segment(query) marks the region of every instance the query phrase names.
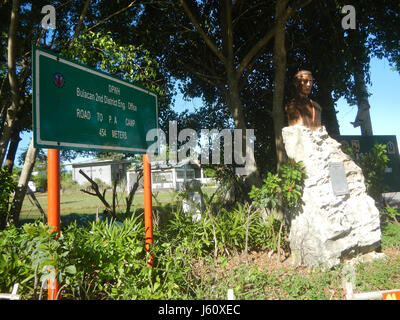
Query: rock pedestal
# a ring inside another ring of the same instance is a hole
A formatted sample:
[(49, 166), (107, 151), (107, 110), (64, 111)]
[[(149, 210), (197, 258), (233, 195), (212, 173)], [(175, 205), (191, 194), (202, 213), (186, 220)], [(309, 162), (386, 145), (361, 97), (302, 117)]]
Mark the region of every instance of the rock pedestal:
[[(380, 246), (381, 236), (379, 212), (373, 199), (367, 195), (362, 172), (349, 156), (342, 152), (339, 143), (330, 137), (324, 127), (314, 130), (298, 125), (283, 128), (282, 135), (288, 157), (303, 162), (306, 172), (306, 176), (303, 197), (303, 205), (300, 212), (291, 213), (289, 238), (290, 246), (295, 263), (310, 266), (322, 265), (330, 268), (338, 264), (342, 261), (353, 257), (358, 254), (362, 254), (377, 250)], [(338, 195), (332, 183), (330, 167), (335, 163), (343, 164), (344, 171), (342, 184), (347, 184), (345, 193)]]

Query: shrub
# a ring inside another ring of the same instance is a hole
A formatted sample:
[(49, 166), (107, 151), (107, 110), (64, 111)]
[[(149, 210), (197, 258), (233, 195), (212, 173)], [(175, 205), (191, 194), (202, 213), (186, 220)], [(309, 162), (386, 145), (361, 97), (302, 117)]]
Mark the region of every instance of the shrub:
[(399, 224), (398, 220), (400, 216), (400, 214), (398, 211), (398, 206), (396, 205), (392, 206), (387, 206), (380, 210), (381, 216), (385, 222), (385, 220), (388, 221), (393, 222), (397, 224)]
[(33, 278), (33, 274), (29, 257), (20, 250), (22, 239), (18, 231), (13, 224), (6, 229), (0, 232), (0, 292), (11, 292), (12, 288), (15, 283), (20, 283), (20, 288), (25, 288), (29, 280)]
[(269, 172), (267, 176), (264, 180), (261, 189), (253, 186), (249, 194), (255, 206), (270, 213), (271, 211), (275, 209), (281, 204), (281, 209), (293, 209), (298, 207), (301, 203), (302, 192), (304, 187), (305, 170), (302, 167), (302, 163), (290, 159), (287, 163), (283, 165), (279, 174), (273, 174)]
[(0, 184), (1, 188), (0, 193), (0, 230), (5, 228), (7, 223), (9, 206), (10, 195), (14, 192), (16, 185), (14, 181), (14, 176), (8, 170), (4, 168), (0, 168)]
[(81, 187), (77, 182), (72, 179), (72, 173), (70, 172), (63, 172), (65, 173), (61, 173), (61, 178), (60, 180), (61, 188), (63, 191), (68, 190), (76, 190), (80, 188)]
[(342, 144), (342, 150), (350, 156), (353, 160), (361, 169), (364, 175), (367, 192), (375, 201), (380, 202), (381, 200), (381, 194), (385, 191), (382, 183), (383, 181), (386, 165), (389, 160), (387, 156), (386, 145), (382, 144), (375, 144), (372, 149), (368, 153), (362, 154), (356, 154), (353, 149), (346, 144)]

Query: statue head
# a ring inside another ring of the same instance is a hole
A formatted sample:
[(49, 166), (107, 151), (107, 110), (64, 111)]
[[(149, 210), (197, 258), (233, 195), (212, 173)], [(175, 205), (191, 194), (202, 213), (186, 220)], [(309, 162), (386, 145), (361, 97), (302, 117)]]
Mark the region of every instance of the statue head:
[(297, 94), (301, 96), (307, 97), (310, 93), (312, 88), (313, 82), (312, 72), (305, 70), (299, 70), (295, 75), (293, 80), (296, 91)]

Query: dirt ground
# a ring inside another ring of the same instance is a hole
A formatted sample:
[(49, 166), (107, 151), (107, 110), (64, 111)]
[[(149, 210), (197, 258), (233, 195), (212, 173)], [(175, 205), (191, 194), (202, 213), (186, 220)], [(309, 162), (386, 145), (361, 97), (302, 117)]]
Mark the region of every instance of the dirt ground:
[[(239, 254), (228, 257), (226, 265), (223, 268), (220, 264), (216, 267), (209, 264), (205, 264), (202, 260), (196, 261), (194, 264), (197, 276), (204, 277), (209, 276), (211, 272), (216, 272), (218, 278), (222, 278), (227, 275), (227, 273), (244, 264), (248, 261), (249, 268), (256, 266), (259, 271), (269, 272), (276, 271), (280, 271), (284, 274), (290, 271), (294, 272), (299, 275), (307, 276), (310, 272), (310, 268), (303, 266), (295, 266), (292, 258), (288, 253), (282, 252), (279, 260), (276, 252), (270, 251), (264, 251), (258, 252), (252, 251), (247, 254)], [(327, 296), (335, 300), (346, 300), (346, 293), (344, 288), (324, 288), (328, 291)], [(381, 251), (392, 260), (400, 256), (400, 249), (392, 248), (388, 248)]]
[[(269, 271), (285, 269), (294, 269), (298, 271), (303, 270), (307, 270), (307, 267), (297, 266), (294, 265), (293, 258), (288, 253), (282, 252), (279, 261), (278, 259), (278, 255), (276, 252), (268, 251), (262, 252), (250, 252), (248, 255), (248, 259), (249, 265), (256, 266), (261, 270), (265, 270)], [(227, 267), (234, 268), (241, 264), (246, 263), (246, 254), (241, 254), (232, 257), (227, 264)], [(389, 257), (395, 258), (400, 255), (400, 250), (393, 248), (388, 248), (381, 251)]]

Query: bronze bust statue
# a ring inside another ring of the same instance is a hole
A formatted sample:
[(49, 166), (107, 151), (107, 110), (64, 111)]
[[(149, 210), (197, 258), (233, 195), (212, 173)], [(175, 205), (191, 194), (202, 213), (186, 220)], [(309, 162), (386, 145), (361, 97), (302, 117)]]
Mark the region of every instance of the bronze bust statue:
[(293, 79), (296, 92), (295, 97), (286, 105), (285, 110), (287, 112), (288, 118), (289, 126), (299, 124), (314, 130), (317, 128), (321, 127), (321, 108), (318, 103), (308, 98), (309, 93), (310, 94), (313, 83), (313, 78), (311, 72), (306, 70), (302, 70), (297, 72)]

